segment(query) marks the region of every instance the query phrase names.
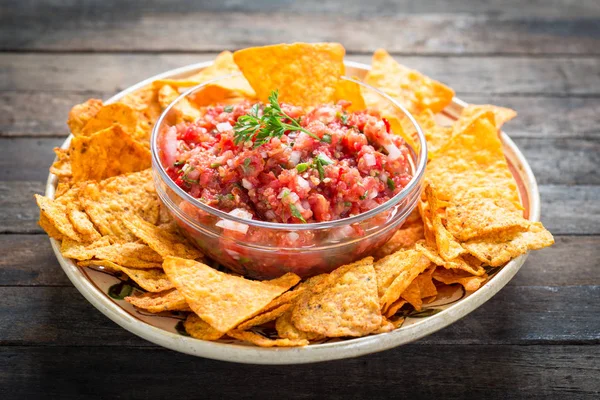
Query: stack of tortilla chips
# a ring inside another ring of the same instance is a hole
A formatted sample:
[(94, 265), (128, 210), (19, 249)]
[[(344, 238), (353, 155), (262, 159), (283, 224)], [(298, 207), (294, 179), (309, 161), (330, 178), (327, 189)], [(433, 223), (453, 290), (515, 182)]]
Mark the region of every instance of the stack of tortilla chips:
[(61, 241), (61, 252), (82, 266), (100, 267), (134, 283), (138, 288), (126, 301), (152, 314), (177, 311), (186, 315), (184, 326), (190, 336), (204, 340), (234, 338), (261, 346), (302, 346), (329, 338), (356, 337), (387, 332), (400, 327), (408, 310), (420, 310), (435, 299), (446, 285), (462, 285), (467, 292), (477, 290), (488, 278), (487, 271), (529, 251), (552, 245), (553, 237), (540, 223), (525, 219), (517, 185), (505, 159), (498, 132), (502, 124), (517, 115), (513, 110), (489, 105), (473, 105), (465, 108), (453, 126), (438, 126), (434, 116), (450, 104), (455, 92), (445, 85), (397, 63), (384, 49), (376, 51), (365, 82), (380, 89), (403, 105), (415, 116), (426, 136), (429, 153), (424, 192), (418, 208), (390, 240), (372, 256), (303, 281), (292, 272), (271, 281), (254, 281), (207, 266), (202, 254), (179, 233), (177, 226), (157, 197), (151, 178), (149, 140), (153, 125), (165, 108), (186, 88), (226, 75), (243, 72), (234, 79), (209, 84), (196, 99), (187, 99), (177, 104), (176, 115), (182, 121), (195, 121), (208, 105), (245, 99), (265, 101), (271, 91), (278, 88), (281, 101), (309, 107), (344, 100), (352, 101), (351, 110), (378, 109), (391, 123), (395, 133), (403, 136), (409, 145), (415, 146), (415, 128), (381, 97), (362, 91), (357, 85), (339, 78), (344, 74), (344, 47), (335, 43), (296, 43), (245, 49), (234, 53), (222, 52), (211, 67), (184, 79), (158, 80), (109, 106), (94, 98), (72, 108), (68, 123), (74, 137), (68, 149), (55, 149), (57, 159), (50, 171), (59, 178), (54, 198), (35, 195), (41, 211), (39, 223), (52, 238)]

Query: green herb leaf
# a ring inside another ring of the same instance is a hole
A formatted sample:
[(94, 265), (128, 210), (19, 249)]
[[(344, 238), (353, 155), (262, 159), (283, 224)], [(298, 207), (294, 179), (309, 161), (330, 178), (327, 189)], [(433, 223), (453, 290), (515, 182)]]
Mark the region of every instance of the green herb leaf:
[(298, 219), (299, 219), (304, 223), (306, 223), (306, 221), (303, 217), (300, 212), (294, 204), (290, 204), (290, 208), (292, 215)]
[(133, 292), (133, 287), (125, 281), (123, 281), (109, 287), (108, 292), (109, 296), (115, 299), (122, 300)]
[(259, 115), (260, 108), (259, 104), (255, 104), (252, 108), (250, 113), (239, 117), (234, 127), (234, 144), (240, 144), (252, 140), (254, 141), (254, 146), (257, 147), (268, 142), (271, 138), (283, 136), (287, 131), (301, 131), (317, 140), (321, 139), (311, 132), (305, 129), (301, 126), (299, 121), (286, 114), (281, 108), (278, 99), (278, 91), (272, 91), (269, 97), (269, 102), (262, 111), (262, 115)]
[(184, 181), (189, 184), (198, 184), (199, 182), (200, 181), (196, 179), (196, 180), (188, 178), (185, 174), (184, 176), (182, 176), (183, 181)]
[(364, 194), (360, 196), (360, 200), (365, 200), (367, 198), (369, 191), (368, 193), (368, 189)]
[(243, 163), (245, 168), (248, 168), (251, 162), (251, 158), (247, 157), (249, 158), (245, 158), (244, 163)]
[(351, 207), (352, 205), (352, 203), (348, 201), (346, 201), (343, 203), (345, 207)]
[(324, 134), (321, 140), (322, 142), (329, 143), (329, 145), (332, 141), (331, 135), (327, 134)]
[(210, 164), (210, 168), (219, 168), (217, 167), (221, 166), (221, 164), (216, 162), (214, 162)]
[(299, 173), (301, 173), (305, 171), (309, 168), (309, 164), (307, 163), (301, 163), (297, 165), (296, 168)]
[(174, 166), (176, 167), (181, 166), (185, 164), (185, 161), (176, 161), (175, 163), (174, 161)]
[(319, 153), (316, 158), (322, 165), (328, 165), (333, 164), (333, 160), (332, 160), (326, 155), (322, 153)]
[(342, 123), (342, 124), (347, 125), (348, 121), (348, 114), (344, 112), (341, 116), (340, 118)]
[(228, 105), (224, 107), (224, 112), (231, 113), (234, 109), (235, 108), (231, 105)]
[(391, 177), (388, 177), (387, 180), (387, 185), (390, 190), (395, 190), (396, 186), (394, 182)]

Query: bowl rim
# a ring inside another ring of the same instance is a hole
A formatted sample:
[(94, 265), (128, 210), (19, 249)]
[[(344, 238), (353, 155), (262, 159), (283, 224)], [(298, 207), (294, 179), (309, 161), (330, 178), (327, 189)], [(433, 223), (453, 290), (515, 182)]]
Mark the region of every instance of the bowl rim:
[[(263, 348), (198, 340), (169, 332), (141, 321), (130, 314), (97, 288), (77, 265), (60, 254), (60, 243), (53, 238), (49, 238), (56, 257), (68, 278), (82, 295), (98, 310), (121, 327), (140, 337), (165, 348), (191, 355), (217, 360), (248, 364), (279, 365), (299, 364), (329, 361), (350, 358), (390, 349), (414, 341), (431, 334), (455, 322), (476, 309), (488, 300), (507, 284), (523, 265), (528, 254), (524, 254), (508, 263), (478, 290), (468, 297), (460, 300), (444, 310), (413, 325), (384, 334), (351, 339), (334, 343), (319, 344), (296, 348)], [(502, 131), (501, 138), (504, 146), (509, 149), (521, 168), (521, 177), (528, 184), (529, 220), (540, 221), (540, 202), (538, 186), (534, 175), (526, 159), (510, 137)], [(212, 65), (212, 61), (192, 64), (160, 73), (131, 86), (108, 99), (105, 104), (114, 103), (128, 94), (157, 80), (189, 74)], [(49, 172), (45, 194), (53, 199), (57, 178)], [(454, 96), (453, 102), (449, 107), (457, 113), (468, 104)], [(370, 65), (351, 61), (345, 61), (346, 66), (368, 72)], [(62, 148), (68, 148), (73, 135), (69, 135), (63, 143)]]
[(412, 194), (414, 190), (418, 190), (425, 173), (428, 155), (425, 135), (414, 117), (406, 108), (384, 92), (370, 85), (347, 76), (341, 76), (343, 80), (355, 83), (374, 92), (388, 100), (395, 107), (401, 110), (405, 116), (409, 119), (416, 131), (420, 146), (418, 153), (407, 144), (407, 147), (413, 151), (417, 157), (418, 163), (416, 168), (413, 164), (414, 173), (409, 182), (401, 191), (385, 202), (370, 210), (353, 216), (330, 221), (307, 223), (281, 223), (242, 218), (228, 213), (203, 203), (178, 186), (168, 175), (160, 160), (158, 145), (158, 139), (161, 126), (171, 110), (182, 100), (207, 86), (225, 79), (242, 76), (241, 72), (217, 77), (188, 89), (178, 96), (161, 114), (153, 128), (150, 143), (152, 158), (152, 169), (157, 173), (164, 184), (181, 198), (206, 213), (224, 220), (234, 221), (241, 224), (274, 230), (292, 231), (321, 230), (341, 227), (361, 222), (387, 211), (401, 202)]

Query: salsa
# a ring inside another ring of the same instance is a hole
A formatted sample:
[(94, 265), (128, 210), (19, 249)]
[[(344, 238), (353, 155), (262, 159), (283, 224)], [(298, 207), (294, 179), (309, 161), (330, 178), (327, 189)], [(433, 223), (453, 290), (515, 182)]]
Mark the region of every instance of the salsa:
[(181, 188), (207, 205), (243, 218), (280, 223), (309, 223), (336, 220), (364, 213), (389, 200), (406, 186), (411, 178), (410, 151), (402, 138), (392, 133), (388, 121), (375, 110), (349, 112), (350, 102), (345, 101), (317, 106), (309, 111), (291, 104), (279, 103), (276, 96), (269, 104), (246, 101), (233, 105), (219, 105), (208, 107), (196, 121), (174, 125), (163, 136), (160, 144), (168, 175)]

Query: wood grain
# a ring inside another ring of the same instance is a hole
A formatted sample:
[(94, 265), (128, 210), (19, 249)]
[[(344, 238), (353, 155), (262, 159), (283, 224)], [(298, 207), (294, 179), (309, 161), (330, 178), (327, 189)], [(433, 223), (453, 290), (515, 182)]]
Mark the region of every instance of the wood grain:
[[(565, 236), (555, 235), (556, 244), (549, 248), (538, 251), (531, 252), (526, 262), (516, 277), (510, 281), (509, 286), (543, 286), (547, 287), (566, 286), (600, 285), (600, 271), (597, 267), (597, 261), (600, 257), (600, 236)], [(47, 236), (43, 234), (20, 234), (18, 235), (0, 235), (0, 254), (5, 255), (0, 260), (0, 286), (62, 286), (71, 287), (71, 284), (61, 269), (53, 253)]]
[[(527, 137), (536, 138), (559, 138), (600, 137), (600, 102), (597, 98), (549, 97), (531, 97), (484, 95), (466, 95), (461, 99), (474, 104), (494, 104), (512, 108), (518, 111), (518, 117), (505, 126), (505, 130), (513, 138)], [(72, 106), (91, 98), (109, 99), (114, 93), (88, 91), (90, 92), (27, 92), (7, 91), (0, 93), (0, 137), (65, 137), (68, 133), (66, 122), (68, 112)]]
[[(234, 2), (230, 3), (181, 1), (174, 4), (155, 1), (145, 3), (142, 9), (128, 6), (114, 0), (105, 2), (87, 1), (77, 7), (67, 2), (46, 1), (34, 7), (12, 0), (0, 19), (0, 50), (84, 51), (217, 51), (272, 43), (306, 41), (341, 41), (350, 52), (369, 52), (381, 47), (396, 52), (418, 54), (600, 54), (600, 7), (591, 3), (554, 7), (544, 4), (537, 7), (512, 0), (506, 5), (479, 4), (475, 1), (463, 1), (456, 9), (439, 1), (423, 6), (385, 1), (367, 2), (352, 1), (349, 5), (344, 2), (287, 2), (281, 5), (264, 2)], [(473, 14), (482, 9), (486, 10), (484, 14)]]
[(306, 399), (318, 397), (332, 399), (378, 399), (398, 395), (408, 398), (442, 398), (449, 399), (480, 398), (492, 399), (523, 398), (531, 399), (564, 398), (590, 399), (599, 394), (596, 378), (600, 372), (600, 346), (457, 346), (412, 344), (382, 353), (347, 360), (308, 365), (282, 366), (235, 365), (191, 357), (160, 349), (148, 348), (66, 347), (0, 347), (0, 393), (4, 399), (43, 398), (80, 399), (82, 395), (88, 398), (154, 398), (189, 397), (197, 393), (203, 398), (241, 398)]
[[(403, 56), (396, 59), (401, 62), (449, 85), (455, 89), (458, 97), (474, 94), (490, 96), (498, 95), (591, 96), (600, 96), (600, 57), (580, 57), (573, 59), (569, 57), (477, 57)], [(92, 91), (108, 93), (115, 93), (141, 80), (173, 68), (213, 59), (216, 54), (163, 54), (64, 54), (59, 57), (53, 54), (0, 53), (0, 91), (46, 91), (67, 92)], [(370, 64), (371, 55), (348, 55), (347, 59)]]

